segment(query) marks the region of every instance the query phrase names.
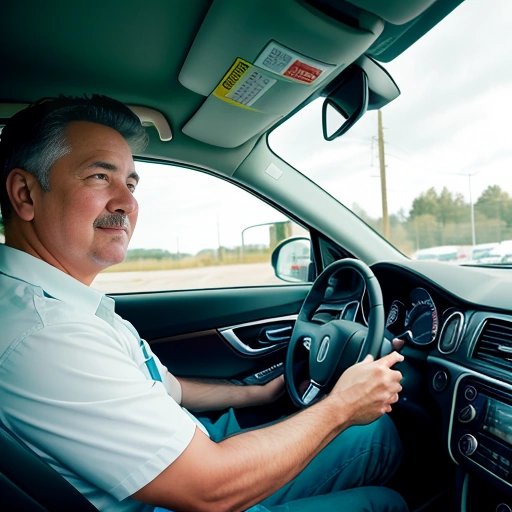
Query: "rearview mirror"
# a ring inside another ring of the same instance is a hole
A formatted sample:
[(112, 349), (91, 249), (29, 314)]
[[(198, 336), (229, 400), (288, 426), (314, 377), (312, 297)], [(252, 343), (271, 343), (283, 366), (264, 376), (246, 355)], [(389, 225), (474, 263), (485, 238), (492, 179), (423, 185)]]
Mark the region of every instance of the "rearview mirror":
[(368, 79), (366, 74), (360, 67), (353, 67), (343, 80), (334, 94), (328, 96), (324, 101), (322, 108), (322, 124), (324, 137), (328, 142), (340, 136), (350, 129), (361, 116), (366, 112), (368, 105)]
[(379, 109), (399, 96), (400, 90), (388, 72), (374, 60), (366, 56), (362, 56), (338, 76), (328, 87), (324, 92), (325, 98), (322, 109), (322, 123), (324, 139), (331, 141), (348, 131), (364, 114), (368, 110)]

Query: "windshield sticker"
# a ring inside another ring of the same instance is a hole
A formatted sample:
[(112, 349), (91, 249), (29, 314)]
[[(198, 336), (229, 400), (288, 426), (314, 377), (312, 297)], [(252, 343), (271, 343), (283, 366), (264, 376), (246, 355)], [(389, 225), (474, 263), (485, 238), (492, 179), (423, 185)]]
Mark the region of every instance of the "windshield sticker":
[(238, 57), (235, 62), (226, 74), (213, 92), (214, 96), (237, 106), (257, 110), (250, 107), (267, 91), (275, 84), (277, 80), (273, 78), (266, 72), (258, 68), (252, 64)]
[(255, 61), (255, 65), (279, 75), (304, 84), (310, 84), (316, 81), (320, 77), (325, 77), (336, 67), (304, 56), (285, 47), (272, 40), (262, 52)]

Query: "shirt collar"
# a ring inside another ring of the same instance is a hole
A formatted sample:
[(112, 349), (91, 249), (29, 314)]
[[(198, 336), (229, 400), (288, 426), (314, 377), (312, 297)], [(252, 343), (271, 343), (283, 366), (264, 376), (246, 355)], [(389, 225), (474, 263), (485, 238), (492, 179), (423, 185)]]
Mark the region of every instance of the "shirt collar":
[(113, 311), (114, 307), (114, 300), (100, 292), (86, 285), (42, 260), (27, 253), (0, 243), (0, 272), (14, 278), (25, 282), (42, 289), (44, 293), (52, 297), (74, 305), (86, 312), (96, 314), (101, 303)]

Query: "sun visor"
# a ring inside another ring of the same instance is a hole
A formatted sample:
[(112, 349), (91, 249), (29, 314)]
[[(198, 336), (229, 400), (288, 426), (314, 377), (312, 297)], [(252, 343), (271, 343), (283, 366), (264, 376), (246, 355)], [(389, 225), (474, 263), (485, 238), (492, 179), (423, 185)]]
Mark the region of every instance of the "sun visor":
[(295, 108), (318, 89), (367, 50), (383, 30), (383, 22), (376, 16), (361, 10), (356, 17), (352, 16), (349, 24), (345, 24), (298, 1), (282, 0), (255, 2), (241, 2), (237, 0), (215, 0), (212, 5), (196, 37), (179, 76), (180, 83), (189, 89), (208, 98), (182, 129), (186, 135), (210, 144), (226, 147), (237, 147)]

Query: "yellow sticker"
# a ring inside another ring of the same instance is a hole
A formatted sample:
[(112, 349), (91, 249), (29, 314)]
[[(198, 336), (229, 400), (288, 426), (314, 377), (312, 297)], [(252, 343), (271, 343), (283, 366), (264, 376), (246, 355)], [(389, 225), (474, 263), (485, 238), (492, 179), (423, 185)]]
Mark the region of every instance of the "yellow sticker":
[(234, 63), (213, 92), (214, 96), (235, 106), (256, 111), (252, 106), (268, 89), (273, 86), (276, 80), (267, 73), (241, 58), (237, 58)]

